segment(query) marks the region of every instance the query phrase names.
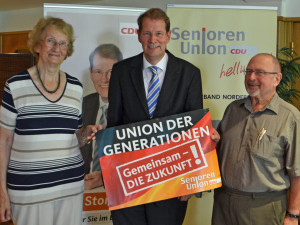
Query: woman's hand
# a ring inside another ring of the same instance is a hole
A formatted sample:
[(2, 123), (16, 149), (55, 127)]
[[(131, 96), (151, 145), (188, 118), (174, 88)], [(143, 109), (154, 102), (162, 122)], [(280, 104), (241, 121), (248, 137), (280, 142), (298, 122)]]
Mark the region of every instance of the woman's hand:
[(84, 128), (82, 128), (76, 132), (77, 136), (80, 146), (81, 147), (85, 145), (85, 144), (89, 144), (93, 139), (94, 141), (96, 137), (95, 136), (96, 133), (103, 128), (101, 124), (97, 125), (89, 125)]
[(1, 190), (0, 193), (0, 222), (5, 222), (10, 220), (11, 219), (11, 215), (10, 202), (8, 194), (6, 190)]

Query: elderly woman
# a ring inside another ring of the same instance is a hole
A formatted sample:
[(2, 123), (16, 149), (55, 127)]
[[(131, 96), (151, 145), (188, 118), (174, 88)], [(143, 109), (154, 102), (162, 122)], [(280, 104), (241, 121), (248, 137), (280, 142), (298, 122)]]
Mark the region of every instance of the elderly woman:
[(95, 137), (95, 133), (102, 127), (90, 126), (82, 128), (81, 112), (83, 91), (82, 86), (78, 79), (60, 70), (61, 63), (73, 53), (73, 45), (74, 39), (72, 26), (58, 18), (47, 18), (39, 21), (29, 36), (29, 47), (34, 55), (38, 57), (38, 64), (12, 77), (6, 82), (0, 116), (0, 222), (7, 221), (12, 217), (17, 225), (28, 225), (81, 224), (82, 199), (84, 174), (83, 163), (79, 148)]

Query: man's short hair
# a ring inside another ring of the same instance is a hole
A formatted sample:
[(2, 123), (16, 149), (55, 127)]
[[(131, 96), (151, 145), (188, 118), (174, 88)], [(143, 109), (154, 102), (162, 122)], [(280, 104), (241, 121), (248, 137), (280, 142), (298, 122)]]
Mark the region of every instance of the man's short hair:
[(161, 9), (159, 8), (151, 8), (139, 16), (137, 21), (139, 29), (140, 32), (142, 29), (142, 25), (143, 19), (147, 17), (148, 18), (155, 20), (163, 20), (165, 23), (166, 32), (169, 32), (170, 28), (170, 20), (166, 13)]
[(249, 64), (252, 59), (253, 58), (257, 56), (264, 56), (271, 57), (272, 59), (272, 63), (273, 61), (274, 69), (277, 71), (275, 72), (281, 73), (281, 65), (278, 59), (273, 55), (269, 53), (258, 53), (258, 54), (252, 57), (249, 62)]
[(93, 52), (91, 53), (89, 57), (90, 68), (92, 71), (93, 67), (93, 60), (95, 55), (98, 54), (104, 58), (112, 59), (117, 61), (121, 61), (123, 58), (123, 56), (120, 50), (116, 45), (112, 44), (102, 44), (95, 48)]

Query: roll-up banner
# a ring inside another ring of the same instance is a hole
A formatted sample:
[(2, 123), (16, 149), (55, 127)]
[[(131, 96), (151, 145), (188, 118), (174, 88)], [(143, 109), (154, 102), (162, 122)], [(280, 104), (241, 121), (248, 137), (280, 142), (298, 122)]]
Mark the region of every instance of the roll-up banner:
[[(277, 8), (271, 7), (210, 6), (181, 5), (167, 5), (167, 12), (171, 21), (172, 36), (168, 48), (173, 54), (190, 62), (200, 68), (202, 76), (203, 96), (205, 108), (209, 108), (212, 120), (220, 120), (227, 105), (232, 101), (246, 96), (243, 82), (245, 77), (242, 72), (252, 56), (260, 52), (265, 52), (275, 54), (276, 48)], [(136, 19), (145, 9), (115, 7), (107, 7), (75, 5), (44, 4), (44, 16), (53, 16), (62, 18), (73, 26), (75, 33), (75, 53), (63, 63), (61, 69), (78, 78), (83, 83), (85, 95), (96, 92), (89, 75), (89, 55), (98, 45), (111, 43), (118, 46), (125, 58), (135, 55), (143, 50), (138, 42), (136, 31), (137, 27)], [(82, 224), (112, 224), (106, 196), (104, 189), (98, 188), (84, 193)], [(210, 220), (212, 201), (211, 195), (198, 200), (191, 199), (184, 224), (191, 225), (201, 223), (209, 225)]]
[[(179, 5), (169, 4), (167, 7), (167, 13), (170, 18), (172, 31), (171, 38), (168, 48), (173, 54), (190, 62), (197, 66), (201, 71), (203, 93), (204, 107), (209, 108), (214, 126), (222, 117), (226, 106), (231, 102), (237, 99), (243, 98), (248, 95), (244, 87), (244, 76), (243, 71), (247, 65), (251, 57), (258, 53), (266, 52), (276, 55), (277, 19), (277, 7), (269, 7), (206, 5)], [(200, 223), (204, 225), (210, 225), (213, 202), (213, 194), (208, 193), (204, 193), (202, 199), (193, 199), (189, 200), (188, 210), (185, 218), (184, 225), (195, 225)]]
[(277, 20), (277, 7), (252, 7), (228, 6), (170, 5), (167, 6), (167, 13), (170, 18), (172, 34), (168, 49), (174, 54), (192, 63), (201, 70), (203, 92), (204, 106), (210, 109), (212, 120), (220, 120), (227, 105), (232, 101), (247, 96), (244, 86), (244, 76), (243, 71), (247, 65), (251, 57), (258, 53), (262, 52), (276, 54)]
[(83, 84), (85, 96), (96, 91), (90, 78), (89, 69), (89, 56), (96, 47), (102, 44), (115, 44), (120, 50), (124, 59), (142, 52), (142, 48), (138, 41), (137, 34), (137, 19), (140, 14), (146, 10), (142, 8), (114, 7), (83, 5), (57, 4), (44, 4), (44, 16), (50, 16), (62, 18), (68, 23), (72, 25), (75, 33), (74, 52), (72, 56), (64, 61), (61, 67), (62, 70), (78, 78)]
[[(65, 60), (60, 69), (76, 77), (82, 82), (85, 96), (96, 92), (90, 76), (90, 70), (89, 56), (98, 45), (108, 44), (112, 44), (120, 49), (124, 59), (142, 52), (141, 44), (138, 44), (137, 31), (137, 17), (146, 10), (142, 8), (114, 7), (108, 7), (85, 5), (53, 4), (44, 4), (44, 17), (50, 16), (62, 18), (68, 23), (72, 25), (75, 33), (74, 51), (73, 55)], [(108, 209), (108, 204), (106, 194), (103, 187), (84, 191), (82, 222), (83, 225), (95, 224), (112, 224), (111, 215)], [(96, 105), (91, 103), (89, 110), (93, 111)]]

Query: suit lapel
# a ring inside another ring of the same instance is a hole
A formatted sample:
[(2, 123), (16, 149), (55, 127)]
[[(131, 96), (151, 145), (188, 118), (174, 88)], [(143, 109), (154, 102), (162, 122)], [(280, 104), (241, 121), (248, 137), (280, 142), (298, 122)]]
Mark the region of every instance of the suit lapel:
[(180, 75), (178, 67), (178, 64), (176, 63), (176, 59), (174, 55), (167, 51), (168, 57), (168, 61), (164, 80), (160, 93), (157, 104), (156, 109), (154, 113), (154, 116), (160, 112), (161, 110), (167, 108), (165, 107), (173, 95), (174, 90), (175, 92), (174, 86), (177, 86), (178, 79)]
[(143, 53), (142, 53), (137, 56), (137, 59), (131, 66), (130, 76), (140, 103), (142, 105), (145, 112), (149, 117), (149, 112), (148, 108), (146, 95), (145, 92), (143, 76)]

